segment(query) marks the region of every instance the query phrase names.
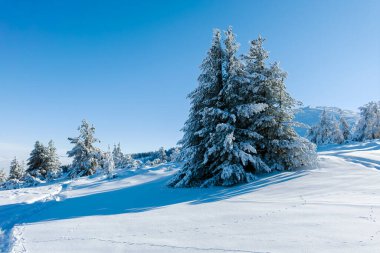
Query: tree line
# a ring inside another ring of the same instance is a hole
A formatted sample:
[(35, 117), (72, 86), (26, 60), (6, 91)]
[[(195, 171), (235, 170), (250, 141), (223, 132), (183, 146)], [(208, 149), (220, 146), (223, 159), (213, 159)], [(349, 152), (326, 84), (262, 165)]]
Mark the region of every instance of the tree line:
[(360, 112), (358, 123), (357, 121), (351, 128), (341, 113), (338, 119), (333, 115), (325, 110), (321, 113), (320, 121), (309, 129), (307, 136), (310, 140), (318, 145), (333, 144), (342, 144), (351, 141), (363, 141), (376, 139), (380, 139), (380, 101), (378, 102), (370, 102), (359, 108)]
[(94, 145), (99, 142), (95, 135), (95, 127), (91, 125), (84, 119), (81, 125), (78, 129), (79, 134), (76, 138), (67, 138), (73, 146), (71, 150), (67, 152), (68, 157), (72, 158), (72, 163), (69, 165), (61, 165), (53, 141), (50, 141), (46, 147), (40, 141), (36, 141), (27, 161), (26, 170), (24, 163), (15, 158), (11, 161), (8, 178), (5, 174), (3, 170), (0, 170), (0, 188), (10, 189), (33, 186), (60, 178), (65, 178), (67, 177), (74, 178), (93, 175), (96, 173), (104, 174), (111, 178), (116, 176), (115, 169), (136, 169), (145, 166), (153, 166), (158, 164), (176, 160), (179, 151), (178, 147), (166, 150), (162, 147), (157, 151), (139, 155), (144, 162), (140, 160), (132, 158), (132, 155), (123, 153), (120, 144), (114, 145), (113, 150), (103, 151)]

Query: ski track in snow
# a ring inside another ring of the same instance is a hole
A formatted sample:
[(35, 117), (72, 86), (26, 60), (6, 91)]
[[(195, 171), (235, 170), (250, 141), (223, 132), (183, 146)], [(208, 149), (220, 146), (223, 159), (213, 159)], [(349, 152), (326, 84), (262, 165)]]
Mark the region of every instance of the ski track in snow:
[[(59, 201), (63, 201), (68, 197), (64, 194), (71, 191), (71, 184), (74, 184), (74, 188), (77, 181), (86, 180), (89, 178), (80, 178), (73, 181), (65, 181), (51, 185), (49, 186), (47, 196), (39, 197), (34, 199), (21, 201), (19, 204), (25, 204), (21, 206), (18, 205), (12, 206), (4, 211), (8, 213), (12, 212), (12, 214), (8, 215), (9, 218), (0, 222), (0, 253), (6, 252), (13, 253), (18, 253), (27, 252), (24, 243), (23, 232), (25, 228), (23, 225), (24, 220), (36, 215), (43, 210), (50, 207)], [(29, 188), (24, 188), (16, 189), (15, 196), (20, 195), (19, 191), (25, 194), (29, 194), (28, 189), (33, 189), (33, 187)], [(129, 176), (138, 174), (145, 170), (143, 170), (137, 172), (125, 171), (120, 173)], [(169, 171), (173, 168), (173, 164), (168, 164), (166, 168), (158, 164), (157, 168), (163, 168), (164, 171)], [(154, 170), (150, 171), (148, 167), (145, 172), (148, 174), (155, 174)], [(0, 213), (0, 217), (4, 214)]]
[(207, 251), (228, 252), (232, 252), (253, 253), (268, 253), (270, 252), (256, 251), (243, 250), (235, 249), (211, 248), (204, 248), (188, 246), (181, 246), (169, 245), (161, 244), (145, 243), (141, 243), (122, 241), (113, 240), (90, 237), (83, 237), (79, 238), (69, 237), (61, 237), (61, 238), (53, 240), (38, 241), (34, 241), (34, 243), (42, 243), (58, 241), (94, 241), (107, 242), (117, 244), (124, 244), (132, 246), (136, 245), (139, 246), (157, 247), (161, 248), (165, 248), (176, 249), (194, 251), (194, 250), (199, 251)]
[[(0, 238), (0, 252), (13, 252), (11, 253), (27, 252), (23, 244), (22, 232), (24, 229), (24, 227), (18, 225), (22, 224), (25, 219), (33, 215), (35, 215), (45, 207), (48, 202), (55, 201), (59, 201), (61, 192), (67, 188), (68, 183), (60, 183), (55, 190), (53, 185), (47, 189), (53, 191), (46, 196), (42, 198), (31, 201), (26, 201), (24, 206), (20, 206), (12, 207), (4, 211), (12, 212), (12, 216), (6, 220), (0, 223), (0, 227), (2, 234)], [(30, 204), (34, 204), (32, 209), (30, 208)]]

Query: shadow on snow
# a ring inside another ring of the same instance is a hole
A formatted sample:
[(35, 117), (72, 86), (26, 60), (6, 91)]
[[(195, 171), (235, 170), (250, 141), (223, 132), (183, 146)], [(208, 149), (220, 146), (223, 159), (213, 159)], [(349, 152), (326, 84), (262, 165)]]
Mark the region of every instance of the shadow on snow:
[(380, 161), (357, 155), (355, 152), (368, 151), (373, 151), (380, 150), (380, 141), (376, 141), (360, 142), (356, 143), (356, 142), (343, 145), (336, 144), (332, 145), (326, 145), (318, 148), (318, 151), (326, 155), (333, 155), (341, 158), (349, 162), (356, 163), (362, 165), (366, 167), (371, 167), (380, 170)]
[[(56, 201), (37, 202), (30, 204), (23, 203), (0, 206), (0, 220), (5, 218), (10, 220), (0, 222), (0, 226), (6, 229), (21, 223), (33, 223), (46, 221), (67, 219), (100, 215), (113, 215), (118, 214), (142, 212), (177, 204), (182, 203), (187, 203), (191, 205), (195, 205), (203, 203), (208, 203), (228, 199), (240, 195), (256, 191), (264, 187), (281, 183), (301, 177), (308, 174), (308, 170), (299, 170), (268, 174), (261, 177), (257, 180), (253, 182), (233, 187), (189, 188), (169, 188), (166, 186), (169, 176), (141, 184), (115, 190), (108, 191)], [(12, 214), (16, 214), (24, 213), (26, 217), (10, 218)]]

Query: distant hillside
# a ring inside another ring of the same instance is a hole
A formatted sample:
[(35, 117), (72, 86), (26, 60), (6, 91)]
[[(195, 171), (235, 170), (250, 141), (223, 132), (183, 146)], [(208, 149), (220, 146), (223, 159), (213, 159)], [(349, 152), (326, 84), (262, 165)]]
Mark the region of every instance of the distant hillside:
[[(321, 113), (325, 110), (331, 113), (336, 117), (338, 117), (340, 113), (341, 112), (351, 126), (353, 126), (356, 121), (357, 121), (359, 117), (358, 113), (350, 110), (344, 110), (337, 107), (320, 106), (314, 107), (306, 106), (308, 107), (302, 107), (298, 109), (295, 115), (295, 120), (310, 126), (317, 124), (319, 121)], [(305, 136), (307, 131), (307, 129), (303, 128), (296, 128), (296, 130), (301, 136)]]

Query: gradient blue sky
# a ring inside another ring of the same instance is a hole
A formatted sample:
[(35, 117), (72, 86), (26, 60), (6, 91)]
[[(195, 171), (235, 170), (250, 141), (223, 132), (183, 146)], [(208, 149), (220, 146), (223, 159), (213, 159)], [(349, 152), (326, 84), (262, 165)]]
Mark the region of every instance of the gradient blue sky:
[(271, 60), (277, 60), (289, 74), (287, 86), (292, 95), (306, 105), (327, 105), (353, 109), (371, 100), (380, 100), (380, 1), (373, 0), (363, 1), (336, 0), (272, 1), (205, 0), (201, 1), (80, 1), (10, 1), (0, 0), (0, 118), (0, 158), (4, 161), (13, 155), (26, 156), (37, 139), (46, 142), (53, 138), (62, 155), (70, 146), (66, 137), (78, 135), (76, 129), (84, 117), (94, 124), (103, 148), (110, 144), (120, 142), (125, 152), (147, 151), (175, 145), (182, 135), (180, 130), (188, 115), (189, 103), (185, 96), (197, 85), (198, 68), (210, 44), (213, 28), (225, 29), (231, 24), (241, 44), (241, 53), (246, 52), (248, 41), (260, 34), (267, 39), (265, 46), (271, 53)]

